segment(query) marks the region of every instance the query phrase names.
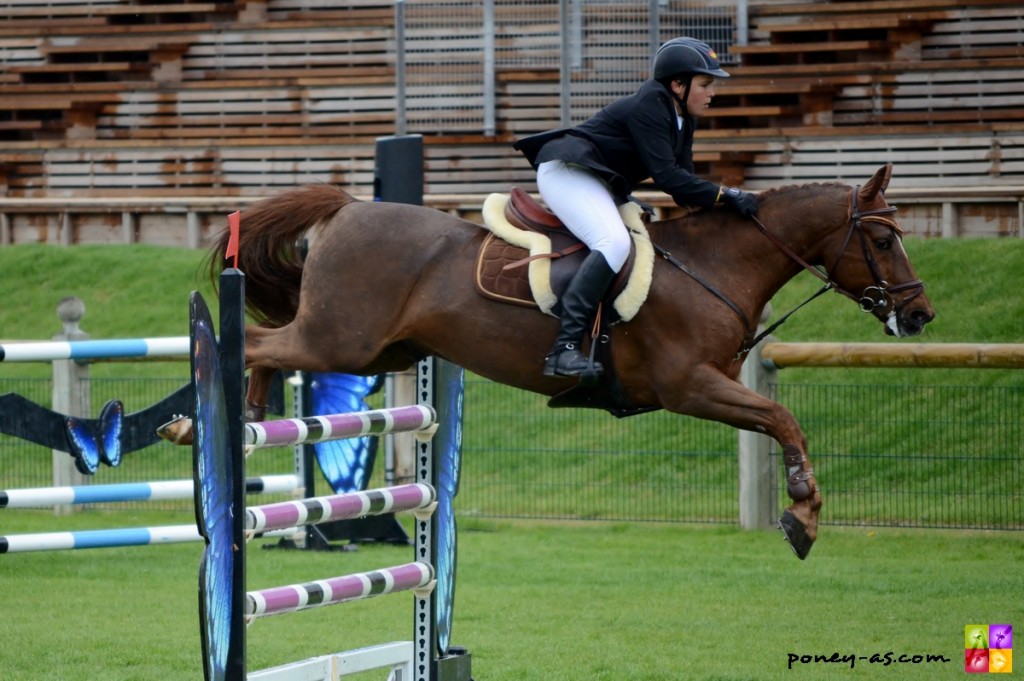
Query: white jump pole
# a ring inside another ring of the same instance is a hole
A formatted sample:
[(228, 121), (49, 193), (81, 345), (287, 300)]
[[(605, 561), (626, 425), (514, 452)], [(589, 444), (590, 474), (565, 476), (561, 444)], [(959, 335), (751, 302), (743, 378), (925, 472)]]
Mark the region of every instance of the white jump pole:
[(149, 359), (181, 359), (189, 357), (189, 337), (164, 337), (154, 338), (94, 340), (0, 343), (0, 362), (14, 363), (29, 362), (49, 362), (62, 360), (90, 361), (140, 358)]
[[(136, 501), (154, 501), (192, 499), (194, 495), (194, 485), (192, 480), (165, 481), (56, 487), (11, 489), (0, 491), (0, 509), (14, 509), (44, 507), (63, 504), (118, 503)], [(300, 486), (297, 477), (293, 475), (270, 475), (246, 479), (246, 492), (252, 494), (285, 494), (295, 492)]]

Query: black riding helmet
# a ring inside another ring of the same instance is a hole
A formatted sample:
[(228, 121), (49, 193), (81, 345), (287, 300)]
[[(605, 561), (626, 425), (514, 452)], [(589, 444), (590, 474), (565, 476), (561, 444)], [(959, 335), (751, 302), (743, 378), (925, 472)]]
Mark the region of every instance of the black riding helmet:
[(669, 40), (660, 46), (655, 56), (652, 77), (663, 84), (671, 92), (670, 83), (674, 80), (685, 81), (686, 85), (683, 97), (678, 99), (684, 112), (686, 111), (685, 103), (689, 93), (693, 76), (700, 74), (707, 75), (717, 78), (727, 78), (731, 75), (722, 69), (716, 54), (708, 44), (690, 37), (680, 37)]

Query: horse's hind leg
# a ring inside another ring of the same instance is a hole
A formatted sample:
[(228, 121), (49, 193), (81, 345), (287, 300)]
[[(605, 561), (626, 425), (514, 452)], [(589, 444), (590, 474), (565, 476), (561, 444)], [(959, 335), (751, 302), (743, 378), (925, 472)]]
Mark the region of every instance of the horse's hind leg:
[[(315, 338), (311, 341), (298, 320), (283, 327), (275, 328), (247, 325), (245, 341), (245, 367), (250, 370), (249, 383), (246, 394), (246, 420), (261, 421), (265, 416), (271, 382), (276, 370), (297, 371), (318, 371), (357, 372), (372, 356), (373, 349), (357, 348), (340, 339), (333, 343), (317, 346)], [(339, 351), (348, 345), (353, 346), (348, 348), (349, 354), (342, 356)]]
[(258, 422), (265, 419), (268, 405), (270, 388), (276, 367), (262, 362), (259, 354), (254, 350), (258, 345), (266, 349), (265, 341), (268, 335), (273, 335), (277, 330), (259, 326), (247, 326), (245, 337), (245, 366), (250, 369), (249, 378), (245, 399), (245, 421), (250, 422)]
[(678, 404), (664, 404), (667, 409), (697, 417), (722, 422), (738, 428), (764, 433), (774, 438), (783, 447), (783, 457), (787, 478), (787, 490), (794, 503), (785, 510), (779, 522), (787, 540), (800, 560), (806, 558), (816, 539), (819, 512), (822, 504), (821, 494), (808, 458), (806, 438), (794, 416), (783, 406), (751, 390), (708, 366), (705, 371), (700, 371), (688, 381), (689, 391), (684, 395), (680, 395)]

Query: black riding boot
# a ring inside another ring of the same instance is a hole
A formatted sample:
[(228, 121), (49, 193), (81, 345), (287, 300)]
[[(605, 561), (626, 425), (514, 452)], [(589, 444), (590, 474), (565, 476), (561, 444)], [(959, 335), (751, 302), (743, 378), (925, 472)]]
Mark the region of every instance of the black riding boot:
[[(571, 281), (561, 299), (562, 312), (560, 319), (560, 329), (551, 352), (546, 358), (544, 376), (578, 376), (588, 368), (588, 358), (580, 352), (581, 342), (593, 319), (595, 311), (615, 275), (602, 254), (594, 250), (588, 255)], [(596, 373), (602, 373), (603, 367), (595, 361), (593, 368)]]

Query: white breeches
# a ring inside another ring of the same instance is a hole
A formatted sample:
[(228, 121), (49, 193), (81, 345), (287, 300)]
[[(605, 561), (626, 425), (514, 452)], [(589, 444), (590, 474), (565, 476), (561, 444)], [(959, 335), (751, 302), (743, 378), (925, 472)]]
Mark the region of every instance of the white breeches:
[(620, 271), (629, 254), (631, 240), (609, 188), (601, 179), (584, 167), (556, 160), (542, 163), (538, 166), (537, 179), (538, 189), (549, 209), (559, 217), (569, 230), (593, 251), (601, 252), (611, 269), (616, 272)]

